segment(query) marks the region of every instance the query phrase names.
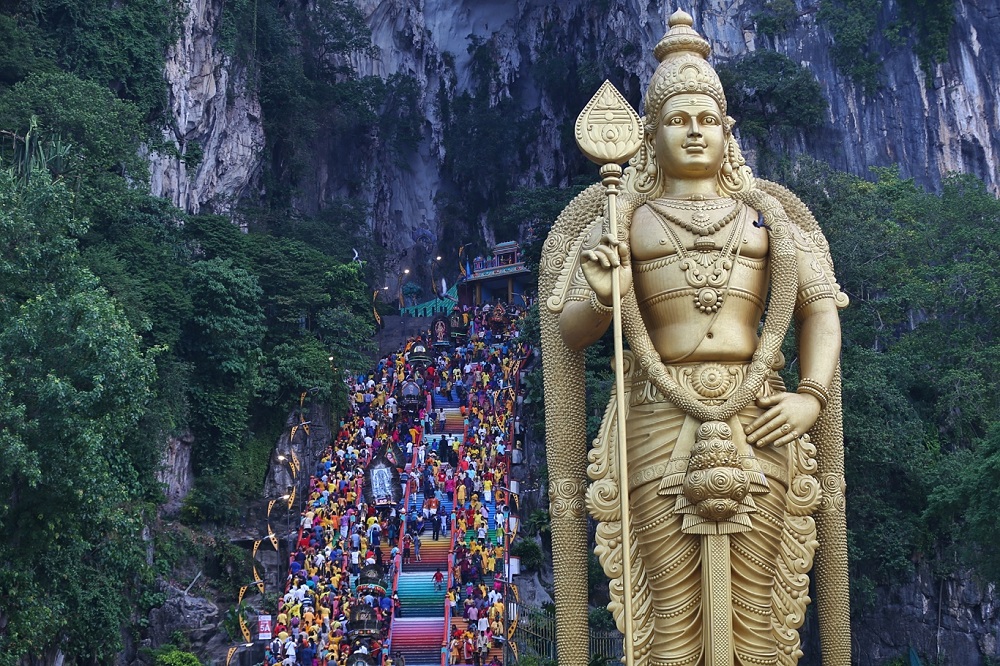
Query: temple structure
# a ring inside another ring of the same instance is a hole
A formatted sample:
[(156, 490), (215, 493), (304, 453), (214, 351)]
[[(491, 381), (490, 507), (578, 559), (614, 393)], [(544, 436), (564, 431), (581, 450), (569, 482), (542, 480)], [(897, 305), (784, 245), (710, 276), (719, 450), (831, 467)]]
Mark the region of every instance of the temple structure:
[(525, 265), (518, 243), (514, 241), (507, 241), (494, 246), (488, 257), (477, 256), (467, 269), (467, 276), (458, 283), (458, 298), (461, 305), (476, 306), (500, 302), (527, 307), (526, 294), (533, 291), (529, 269)]

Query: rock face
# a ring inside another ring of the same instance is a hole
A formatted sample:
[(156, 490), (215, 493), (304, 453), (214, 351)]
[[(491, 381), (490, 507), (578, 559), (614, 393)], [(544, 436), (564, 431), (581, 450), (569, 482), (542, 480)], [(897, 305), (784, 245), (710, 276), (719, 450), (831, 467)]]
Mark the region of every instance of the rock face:
[(160, 510), (167, 516), (178, 512), (184, 499), (192, 488), (194, 479), (191, 458), (192, 437), (188, 434), (177, 437), (168, 437), (161, 466), (156, 478), (163, 486), (166, 499)]
[(298, 411), (293, 411), (286, 421), (286, 427), (273, 452), (264, 487), (264, 495), (268, 498), (280, 497), (288, 492), (294, 485), (296, 489), (296, 506), (300, 506), (308, 490), (308, 482), (322, 454), (330, 444), (332, 436), (329, 413), (325, 408), (313, 407), (305, 418), (308, 423), (306, 427), (299, 425), (292, 436), (292, 426), (299, 423)]
[[(870, 166), (900, 165), (901, 174), (933, 188), (940, 186), (942, 176), (952, 171), (972, 173), (983, 179), (994, 193), (1000, 186), (1000, 114), (997, 110), (997, 91), (1000, 84), (1000, 41), (995, 38), (1000, 6), (998, 0), (955, 0), (955, 24), (950, 33), (947, 62), (934, 66), (932, 78), (928, 81), (912, 48), (893, 47), (883, 33), (899, 13), (896, 3), (884, 3), (878, 18), (878, 29), (874, 42), (883, 74), (877, 92), (868, 95), (836, 69), (831, 56), (832, 36), (816, 19), (815, 6), (801, 0), (796, 3), (801, 15), (793, 30), (769, 45), (749, 31), (743, 33), (748, 48), (772, 47), (808, 67), (817, 78), (830, 105), (827, 126), (821, 134), (819, 146), (804, 145), (802, 151), (831, 163), (834, 167), (864, 176)], [(714, 26), (727, 36), (732, 36), (731, 21), (722, 21), (713, 1), (703, 1), (701, 14), (706, 32), (712, 40)]]
[(873, 613), (858, 612), (854, 625), (854, 641), (859, 647), (855, 655), (858, 666), (875, 666), (906, 652), (911, 647), (928, 663), (962, 664), (966, 666), (984, 666), (1000, 656), (997, 638), (1000, 627), (996, 590), (993, 585), (984, 586), (976, 583), (970, 571), (950, 577), (943, 582), (935, 581), (930, 572), (925, 569), (918, 572), (912, 582), (893, 590), (881, 589), (877, 590)]
[[(649, 0), (520, 0), (511, 3), (480, 0), (356, 0), (370, 25), (377, 56), (357, 56), (352, 63), (360, 76), (409, 75), (417, 82), (424, 137), (412, 154), (389, 159), (378, 146), (353, 169), (344, 169), (336, 147), (317, 146), (314, 174), (303, 186), (299, 206), (313, 212), (333, 198), (360, 192), (370, 206), (370, 230), (391, 252), (436, 245), (442, 234), (440, 194), (449, 187), (443, 168), (446, 156), (441, 104), (472, 88), (475, 63), (469, 48), (472, 41), (487, 45), (497, 73), (489, 94), (493, 102), (506, 98), (537, 118), (539, 133), (517, 172), (519, 184), (565, 184), (570, 176), (566, 164), (577, 157), (561, 154), (559, 139), (577, 112), (564, 110), (559, 93), (538, 77), (538, 63), (548, 54), (590, 54), (622, 78), (614, 81), (636, 105), (655, 63), (650, 51), (665, 30), (667, 8)], [(880, 88), (868, 94), (836, 68), (832, 55), (833, 36), (817, 18), (817, 3), (795, 0), (798, 17), (787, 32), (773, 39), (756, 33), (753, 17), (765, 0), (692, 0), (686, 8), (695, 18), (695, 25), (713, 44), (716, 63), (759, 49), (772, 48), (807, 67), (819, 81), (829, 103), (826, 127), (792, 139), (787, 147), (865, 177), (870, 167), (899, 164), (902, 175), (934, 188), (948, 171), (971, 172), (982, 178), (995, 193), (1000, 185), (1000, 114), (996, 91), (1000, 88), (1000, 42), (994, 29), (1000, 17), (1000, 0), (955, 0), (955, 24), (950, 33), (947, 62), (936, 65), (928, 82), (910, 42), (893, 46), (883, 34), (900, 16), (895, 1), (881, 3), (872, 47), (880, 56)], [(264, 135), (259, 102), (244, 70), (219, 51), (217, 31), (223, 0), (188, 0), (180, 38), (167, 54), (166, 75), (170, 85), (172, 122), (163, 139), (177, 149), (151, 153), (152, 189), (188, 211), (227, 213), (243, 195), (256, 191)], [(482, 220), (468, 220), (489, 241), (493, 233)]]
[[(896, 587), (876, 589), (868, 608), (852, 610), (853, 663), (859, 666), (880, 666), (901, 657), (905, 658), (912, 649), (925, 664), (949, 664), (967, 666), (988, 666), (995, 663), (1000, 655), (997, 638), (1000, 633), (999, 600), (995, 586), (978, 584), (973, 573), (966, 571), (948, 576), (944, 581), (936, 580), (927, 567), (920, 567), (908, 583)], [(809, 612), (802, 634), (804, 655), (799, 666), (821, 666), (816, 612)]]
[(220, 51), (216, 34), (224, 0), (185, 0), (186, 14), (182, 23), (180, 39), (168, 50), (165, 72), (170, 91), (169, 103), (170, 123), (163, 133), (164, 147), (150, 153), (151, 191), (190, 213), (203, 212), (225, 214), (256, 183), (264, 141), (260, 104), (256, 93), (248, 83), (246, 70)]
[[(391, 164), (370, 174), (373, 230), (394, 249), (412, 247), (424, 228), (439, 236), (437, 200), (444, 183), (442, 169), (445, 153), (439, 95), (444, 90), (451, 98), (471, 88), (474, 62), (468, 46), (474, 38), (488, 45), (499, 75), (490, 93), (494, 100), (510, 97), (522, 110), (537, 112), (541, 131), (519, 175), (521, 184), (565, 184), (567, 156), (559, 153), (559, 134), (574, 121), (537, 76), (535, 66), (545, 52), (580, 53), (596, 45), (596, 52), (612, 71), (623, 72), (622, 80), (613, 81), (637, 104), (655, 64), (651, 50), (665, 31), (667, 10), (660, 3), (643, 0), (609, 0), (605, 2), (537, 0), (501, 3), (478, 0), (360, 0), (379, 51), (377, 58), (360, 58), (354, 63), (361, 75), (389, 76), (400, 73), (415, 77), (422, 91), (420, 102), (426, 137), (403, 171)], [(789, 31), (774, 40), (756, 34), (752, 16), (762, 8), (763, 0), (693, 0), (687, 8), (695, 16), (695, 26), (714, 44), (714, 61), (722, 62), (761, 48), (771, 48), (806, 66), (816, 76), (830, 105), (825, 127), (795, 138), (787, 148), (831, 163), (834, 167), (866, 177), (869, 167), (899, 165), (901, 174), (935, 189), (949, 171), (971, 172), (982, 178), (995, 193), (1000, 185), (1000, 113), (996, 98), (1000, 82), (1000, 41), (993, 35), (1000, 16), (1000, 0), (957, 0), (946, 63), (936, 65), (928, 82), (910, 43), (893, 47), (882, 34), (900, 15), (895, 2), (882, 3), (873, 48), (879, 54), (882, 73), (878, 90), (869, 95), (835, 67), (832, 55), (833, 36), (816, 18), (817, 3), (796, 0), (798, 17)]]
[(167, 598), (163, 605), (150, 611), (148, 633), (146, 643), (151, 646), (158, 646), (171, 642), (173, 633), (179, 632), (185, 635), (191, 642), (192, 651), (200, 652), (215, 647), (224, 640), (220, 625), (222, 619), (218, 607), (207, 599), (187, 594), (181, 589), (162, 583), (161, 590)]

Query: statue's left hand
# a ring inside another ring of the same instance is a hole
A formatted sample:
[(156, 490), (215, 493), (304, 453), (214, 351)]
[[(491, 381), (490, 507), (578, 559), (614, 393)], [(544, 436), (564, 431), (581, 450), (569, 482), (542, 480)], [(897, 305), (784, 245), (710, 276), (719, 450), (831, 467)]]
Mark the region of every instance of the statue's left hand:
[(745, 428), (748, 442), (759, 447), (767, 445), (783, 446), (793, 441), (808, 431), (816, 421), (821, 409), (819, 401), (813, 395), (783, 392), (760, 398), (756, 402), (757, 406), (767, 411)]

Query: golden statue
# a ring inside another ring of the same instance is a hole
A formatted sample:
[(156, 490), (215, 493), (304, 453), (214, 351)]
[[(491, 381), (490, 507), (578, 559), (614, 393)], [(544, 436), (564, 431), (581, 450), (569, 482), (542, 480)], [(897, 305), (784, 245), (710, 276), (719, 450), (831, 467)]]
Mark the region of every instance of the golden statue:
[[(660, 62), (647, 89), (642, 120), (608, 82), (582, 112), (575, 131), (580, 148), (602, 167), (603, 184), (585, 190), (559, 216), (544, 245), (540, 274), (547, 445), (555, 575), (559, 662), (568, 666), (587, 664), (587, 537), (585, 508), (598, 522), (596, 553), (611, 582), (611, 609), (625, 637), (627, 666), (726, 666), (795, 665), (802, 654), (798, 633), (809, 601), (809, 572), (815, 562), (823, 664), (849, 666), (850, 650), (839, 362), (840, 334), (838, 311), (848, 300), (836, 283), (827, 242), (809, 210), (786, 188), (753, 177), (734, 138), (720, 81), (707, 60), (710, 45), (692, 29), (692, 17), (678, 10), (654, 52)], [(593, 448), (586, 450), (583, 351), (614, 324), (616, 347), (616, 386)], [(780, 346), (793, 319), (798, 333), (798, 392), (787, 392), (777, 371), (785, 365)]]

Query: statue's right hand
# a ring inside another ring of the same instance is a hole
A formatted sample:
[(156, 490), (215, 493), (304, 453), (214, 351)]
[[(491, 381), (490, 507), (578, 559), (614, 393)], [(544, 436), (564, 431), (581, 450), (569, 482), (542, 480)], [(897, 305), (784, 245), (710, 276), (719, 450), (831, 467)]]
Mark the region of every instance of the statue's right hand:
[(632, 274), (630, 262), (630, 253), (628, 245), (604, 233), (593, 243), (593, 238), (588, 240), (581, 249), (581, 267), (585, 278), (601, 303), (610, 307), (612, 303), (612, 272), (620, 269), (620, 283), (621, 295), (627, 294), (632, 282)]

